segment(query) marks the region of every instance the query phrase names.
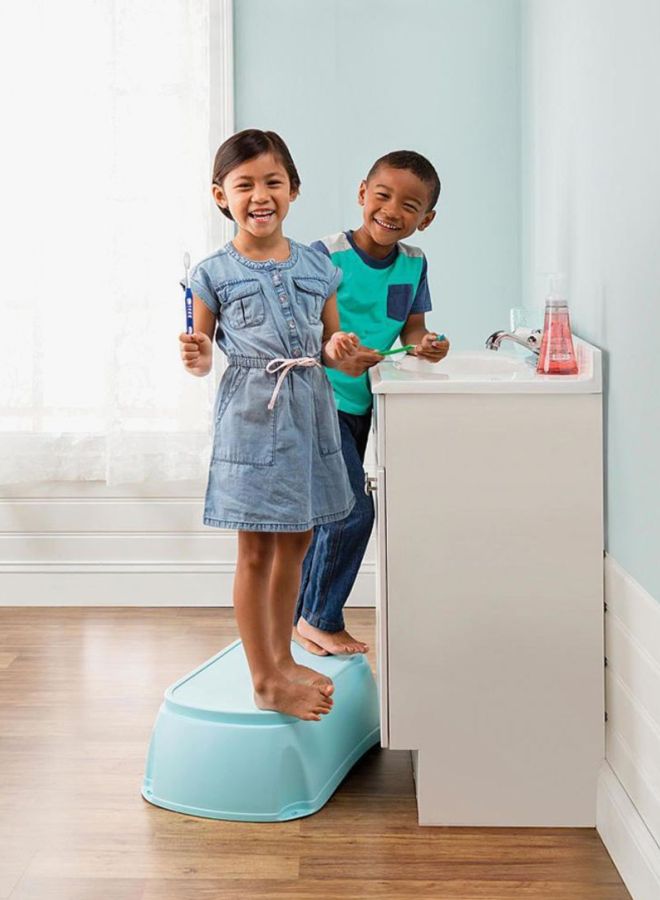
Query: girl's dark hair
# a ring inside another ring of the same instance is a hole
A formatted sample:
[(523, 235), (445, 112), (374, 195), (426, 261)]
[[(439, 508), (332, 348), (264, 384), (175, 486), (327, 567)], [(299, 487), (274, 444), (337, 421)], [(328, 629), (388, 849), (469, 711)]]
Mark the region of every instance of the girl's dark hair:
[[(299, 190), (301, 182), (296, 168), (288, 148), (282, 138), (275, 132), (256, 129), (247, 129), (233, 135), (220, 146), (214, 159), (212, 183), (220, 187), (228, 174), (234, 169), (243, 163), (267, 153), (271, 153), (281, 162), (287, 173), (292, 190)], [(234, 220), (229, 209), (219, 207), (221, 212), (228, 218)]]
[(409, 170), (429, 187), (429, 200), (427, 211), (433, 210), (438, 200), (441, 189), (440, 179), (433, 165), (423, 156), (413, 151), (393, 151), (380, 158), (374, 163), (369, 172), (366, 181), (370, 180), (383, 164), (393, 168)]

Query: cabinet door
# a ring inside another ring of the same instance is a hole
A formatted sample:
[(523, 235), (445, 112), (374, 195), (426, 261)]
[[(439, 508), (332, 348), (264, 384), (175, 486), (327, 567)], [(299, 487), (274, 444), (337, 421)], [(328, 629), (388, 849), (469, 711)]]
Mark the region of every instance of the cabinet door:
[(389, 746), (389, 713), (387, 619), (387, 536), (385, 470), (382, 466), (376, 469), (376, 490), (374, 495), (376, 516), (376, 629), (377, 651), (377, 674), (380, 708), (381, 746), (385, 748)]

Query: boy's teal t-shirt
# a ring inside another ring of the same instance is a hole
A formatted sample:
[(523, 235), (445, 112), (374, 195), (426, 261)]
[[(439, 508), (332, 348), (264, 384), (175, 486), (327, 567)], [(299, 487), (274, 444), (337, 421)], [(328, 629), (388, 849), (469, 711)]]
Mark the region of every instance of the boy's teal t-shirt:
[[(366, 254), (354, 242), (351, 230), (313, 242), (311, 247), (324, 253), (344, 274), (337, 292), (340, 325), (343, 330), (357, 334), (362, 344), (376, 350), (390, 349), (400, 334), (409, 315), (430, 311), (431, 303), (427, 280), (427, 263), (422, 250), (399, 242), (385, 259), (376, 259)], [(326, 372), (333, 386), (337, 409), (357, 415), (367, 414), (372, 404), (372, 396), (367, 372), (356, 378), (335, 369), (326, 368)]]

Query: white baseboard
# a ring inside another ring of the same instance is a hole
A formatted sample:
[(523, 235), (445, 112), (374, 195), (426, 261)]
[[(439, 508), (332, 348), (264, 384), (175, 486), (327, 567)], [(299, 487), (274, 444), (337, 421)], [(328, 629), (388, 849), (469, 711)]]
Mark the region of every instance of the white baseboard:
[(599, 778), (597, 808), (597, 829), (633, 900), (658, 900), (660, 896), (660, 848), (646, 827), (644, 822), (608, 763), (603, 765)]

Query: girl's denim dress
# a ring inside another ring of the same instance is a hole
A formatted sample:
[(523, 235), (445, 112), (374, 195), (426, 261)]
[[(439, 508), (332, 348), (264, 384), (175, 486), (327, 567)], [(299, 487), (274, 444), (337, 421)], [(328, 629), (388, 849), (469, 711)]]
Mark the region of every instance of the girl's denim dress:
[(342, 274), (323, 254), (290, 240), (290, 257), (284, 261), (254, 261), (240, 255), (231, 243), (198, 264), (191, 275), (191, 288), (217, 317), (216, 341), (229, 362), (220, 384), (214, 409), (215, 431), (203, 521), (211, 526), (250, 531), (302, 531), (346, 517), (355, 503), (342, 456), (340, 431), (332, 388), (322, 365), (290, 366), (272, 403), (282, 369), (270, 373), (266, 367), (275, 359), (294, 361), (311, 356), (320, 363), (323, 326), (320, 317), (325, 300), (336, 291)]

